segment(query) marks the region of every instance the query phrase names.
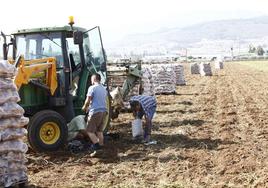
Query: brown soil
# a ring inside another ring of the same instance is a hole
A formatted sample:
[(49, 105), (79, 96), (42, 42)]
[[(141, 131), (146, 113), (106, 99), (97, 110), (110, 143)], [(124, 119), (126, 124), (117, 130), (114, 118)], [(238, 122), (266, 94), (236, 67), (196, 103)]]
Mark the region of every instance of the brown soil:
[(117, 140), (110, 140), (103, 152), (95, 158), (90, 158), (88, 154), (72, 155), (66, 152), (59, 152), (51, 154), (43, 154), (31, 152), (27, 154), (28, 159), (29, 179), (31, 184), (41, 187), (162, 187), (268, 187), (268, 74), (257, 70), (251, 70), (245, 66), (226, 62), (225, 69), (214, 73), (213, 77), (201, 77), (197, 75), (190, 75), (188, 64), (186, 68), (186, 74), (187, 86), (177, 87), (177, 95), (167, 95), (157, 96), (158, 104), (157, 114), (154, 119), (153, 138), (158, 141), (157, 145), (146, 146), (134, 143), (131, 138), (131, 129), (130, 122), (132, 118), (129, 113), (120, 114), (119, 119), (113, 122), (112, 132), (117, 132), (121, 137)]

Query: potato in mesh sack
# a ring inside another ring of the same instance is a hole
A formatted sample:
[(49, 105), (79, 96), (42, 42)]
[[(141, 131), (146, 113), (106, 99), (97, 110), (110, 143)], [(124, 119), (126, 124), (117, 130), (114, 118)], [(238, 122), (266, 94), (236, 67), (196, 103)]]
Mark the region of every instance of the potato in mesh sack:
[(5, 78), (11, 78), (15, 76), (16, 72), (16, 67), (13, 65), (12, 65), (5, 60), (1, 60), (0, 63), (0, 77)]
[(10, 102), (6, 103), (0, 106), (0, 118), (18, 117), (24, 116), (23, 115), (24, 113), (24, 109), (19, 105), (15, 102)]
[(143, 93), (141, 94), (151, 96), (155, 94), (154, 92), (154, 88), (152, 76), (151, 71), (149, 67), (143, 67), (142, 72), (142, 84), (143, 88), (142, 86), (143, 91), (142, 91)]
[(28, 149), (27, 144), (26, 145), (23, 141), (19, 140), (12, 140), (10, 141), (0, 142), (0, 154), (9, 152), (13, 151), (15, 152), (19, 152), (26, 153)]
[(17, 139), (21, 139), (25, 136), (27, 135), (27, 130), (24, 128), (10, 128), (0, 131), (0, 141), (4, 141)]
[(0, 89), (12, 89), (16, 90), (17, 88), (13, 80), (8, 78), (1, 78), (0, 76)]
[(1, 158), (4, 160), (10, 161), (26, 163), (27, 161), (27, 159), (26, 159), (24, 154), (22, 153), (12, 151), (10, 152), (1, 154), (0, 157)]
[(11, 161), (4, 159), (0, 159), (0, 164), (1, 174), (7, 174), (17, 172), (23, 170), (23, 171), (27, 171), (27, 169), (24, 162), (16, 161)]
[(152, 71), (153, 81), (155, 92), (156, 94), (169, 93), (174, 93), (176, 89), (176, 77), (174, 69), (170, 67), (163, 65), (158, 65), (160, 66), (153, 65), (151, 71)]
[[(8, 160), (0, 158), (0, 169), (7, 168), (8, 166)], [(2, 172), (2, 171), (1, 170), (1, 172)]]
[(9, 173), (21, 171), (27, 171), (27, 169), (24, 163), (20, 162), (10, 162), (8, 163)]
[(198, 63), (191, 63), (190, 66), (191, 70), (191, 74), (200, 74), (200, 68)]
[(4, 119), (0, 119), (0, 131), (3, 130), (7, 129), (8, 128), (19, 128), (23, 127), (29, 123), (29, 118), (25, 117), (10, 117), (12, 118)]
[(20, 100), (20, 98), (18, 92), (17, 93), (16, 89), (0, 89), (0, 105), (5, 103), (8, 102), (19, 102)]
[[(8, 157), (8, 159), (6, 156), (0, 155), (0, 187), (6, 187), (20, 183), (27, 182), (27, 177), (26, 173), (27, 169), (25, 165), (26, 160), (27, 161), (23, 155), (23, 158), (25, 159), (14, 161), (12, 157)], [(24, 154), (20, 153), (16, 153), (16, 159), (19, 155), (20, 157)]]
[(2, 176), (0, 176), (0, 187), (2, 186), (7, 187), (11, 187), (9, 186), (15, 185), (19, 183), (23, 183), (27, 182), (28, 179), (27, 176), (26, 172), (22, 170), (23, 171), (20, 171), (12, 173), (6, 174)]

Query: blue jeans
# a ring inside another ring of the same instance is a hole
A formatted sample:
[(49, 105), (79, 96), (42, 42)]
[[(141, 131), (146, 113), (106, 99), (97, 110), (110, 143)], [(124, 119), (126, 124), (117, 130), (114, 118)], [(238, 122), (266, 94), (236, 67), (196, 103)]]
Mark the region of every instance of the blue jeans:
[[(151, 135), (152, 124), (152, 120), (151, 119), (147, 119), (145, 124), (144, 131), (144, 139), (148, 138), (146, 137), (149, 136)], [(141, 118), (145, 115), (144, 112), (138, 112), (137, 114), (138, 118), (143, 119)]]

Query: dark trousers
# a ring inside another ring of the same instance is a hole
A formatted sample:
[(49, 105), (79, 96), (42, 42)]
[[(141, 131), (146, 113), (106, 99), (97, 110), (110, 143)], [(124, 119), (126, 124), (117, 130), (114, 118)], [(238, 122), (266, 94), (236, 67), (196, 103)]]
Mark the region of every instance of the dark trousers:
[[(146, 120), (146, 122), (144, 128), (144, 138), (145, 138), (149, 135), (151, 135), (152, 124), (152, 120)], [(141, 118), (145, 115), (144, 112), (138, 112), (137, 116), (139, 117), (137, 118), (143, 119)]]

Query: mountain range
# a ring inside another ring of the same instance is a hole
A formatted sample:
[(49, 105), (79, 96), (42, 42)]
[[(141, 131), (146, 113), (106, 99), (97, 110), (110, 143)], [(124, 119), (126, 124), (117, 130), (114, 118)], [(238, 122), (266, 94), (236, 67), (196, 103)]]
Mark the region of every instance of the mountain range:
[(250, 44), (255, 45), (261, 45), (265, 47), (268, 45), (268, 16), (264, 16), (246, 19), (221, 20), (198, 24), (181, 28), (167, 28), (151, 33), (129, 35), (118, 41), (111, 44), (108, 48), (108, 53), (142, 54), (147, 53), (165, 53), (187, 48), (194, 53), (209, 53), (208, 50), (217, 51), (217, 53), (224, 52), (229, 53), (230, 49), (234, 47), (238, 51), (245, 50)]

